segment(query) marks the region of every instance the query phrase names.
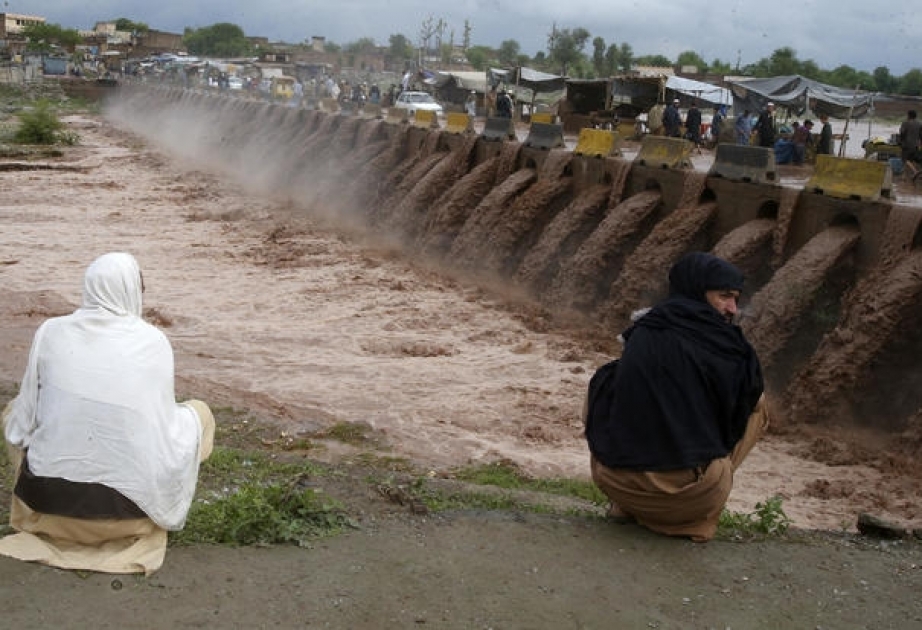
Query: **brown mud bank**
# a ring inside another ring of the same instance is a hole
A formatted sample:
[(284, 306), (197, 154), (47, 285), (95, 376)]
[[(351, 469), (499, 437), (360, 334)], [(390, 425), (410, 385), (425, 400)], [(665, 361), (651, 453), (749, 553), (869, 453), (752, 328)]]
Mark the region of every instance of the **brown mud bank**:
[(922, 403), (922, 330), (915, 323), (922, 304), (922, 210), (881, 199), (873, 201), (836, 198), (776, 185), (734, 181), (685, 169), (661, 168), (616, 157), (588, 157), (563, 149), (543, 149), (533, 143), (463, 134), (350, 115), (338, 115), (180, 90), (138, 87), (124, 90), (108, 109), (113, 119), (256, 190), (289, 198), (298, 211), (334, 217), (388, 236), (411, 256), (424, 258), (530, 295), (561, 320), (568, 318), (601, 323), (609, 333), (625, 327), (630, 313), (662, 297), (667, 289), (663, 270), (684, 253), (694, 249), (714, 251), (740, 265), (750, 280), (742, 325), (763, 358), (775, 407), (776, 429), (794, 430), (804, 424), (866, 427), (915, 440)]

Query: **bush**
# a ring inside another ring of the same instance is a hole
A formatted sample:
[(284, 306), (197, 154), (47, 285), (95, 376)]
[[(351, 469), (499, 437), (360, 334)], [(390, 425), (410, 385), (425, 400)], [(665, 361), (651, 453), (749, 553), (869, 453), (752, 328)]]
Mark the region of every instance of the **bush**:
[(75, 144), (77, 140), (76, 135), (65, 130), (65, 126), (51, 108), (50, 104), (45, 101), (40, 101), (32, 109), (23, 111), (18, 114), (20, 125), (12, 140), (19, 144), (53, 145), (59, 143), (71, 145)]

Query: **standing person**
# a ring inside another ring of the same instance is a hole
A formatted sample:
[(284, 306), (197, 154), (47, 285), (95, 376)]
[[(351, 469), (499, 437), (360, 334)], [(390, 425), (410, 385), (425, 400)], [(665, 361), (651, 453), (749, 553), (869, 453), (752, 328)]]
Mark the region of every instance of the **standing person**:
[(715, 147), (720, 141), (720, 134), (722, 130), (724, 121), (726, 117), (726, 108), (723, 104), (715, 108), (710, 127), (710, 131)]
[(690, 140), (697, 146), (701, 143), (701, 132), (702, 114), (695, 101), (693, 101), (686, 115), (686, 137)]
[[(732, 488), (733, 474), (768, 426), (763, 397), (763, 378), (757, 355), (734, 322), (744, 275), (732, 264), (707, 253), (690, 253), (679, 260), (669, 272), (670, 296), (639, 317), (622, 336), (626, 343), (621, 358), (598, 371), (589, 384), (585, 433), (591, 455), (591, 471), (594, 482), (610, 500), (609, 517), (635, 520), (651, 530), (668, 535), (687, 536), (700, 543), (714, 537), (722, 511)], [(613, 377), (600, 382), (603, 369)]]
[(916, 110), (909, 110), (907, 113), (907, 119), (900, 125), (899, 134), (902, 160), (905, 162), (909, 161), (916, 162), (922, 161), (922, 155), (920, 155), (920, 146), (922, 146), (922, 121), (918, 121)]
[(734, 127), (738, 146), (739, 145), (747, 146), (751, 143), (752, 127), (752, 120), (749, 110), (747, 109), (739, 116), (736, 119)]
[(649, 111), (648, 116), (647, 125), (649, 133), (653, 135), (660, 136), (664, 133), (663, 119), (664, 115), (665, 105), (660, 101), (655, 104)]
[(476, 93), (473, 89), (469, 93), (465, 103), (465, 110), (468, 115), (473, 119), (476, 115), (476, 110), (477, 106), (476, 97)]
[(681, 137), (680, 129), (682, 122), (678, 107), (679, 103), (679, 99), (674, 99), (674, 101), (665, 108), (663, 115), (663, 124), (666, 137)]
[(800, 125), (796, 127), (792, 136), (793, 150), (792, 160), (795, 165), (802, 165), (806, 157), (807, 149), (811, 144), (813, 140), (812, 132), (813, 124), (811, 120), (807, 119)]
[(73, 314), (47, 319), (36, 331), (18, 396), (7, 407), (3, 415), (4, 434), (18, 460), (9, 524), (19, 532), (0, 540), (0, 554), (63, 568), (117, 573), (152, 572), (161, 566), (166, 551), (167, 531), (182, 529), (195, 492), (199, 463), (211, 453), (215, 421), (207, 404), (194, 400), (177, 405), (174, 395), (174, 365), (172, 348), (164, 333), (142, 319), (143, 280), (136, 260), (128, 253), (110, 253), (97, 258), (85, 271), (82, 304)]
[(505, 89), (501, 89), (496, 100), (496, 112), (498, 117), (507, 118), (512, 118), (513, 112), (513, 102)]
[(773, 149), (776, 138), (776, 134), (774, 116), (775, 107), (774, 103), (769, 102), (764, 110), (760, 114), (756, 126), (759, 138), (759, 146)]
[(818, 154), (832, 155), (832, 145), (833, 141), (831, 124), (829, 122), (827, 114), (823, 113), (819, 115), (819, 119), (822, 124), (822, 126), (816, 146), (816, 153)]

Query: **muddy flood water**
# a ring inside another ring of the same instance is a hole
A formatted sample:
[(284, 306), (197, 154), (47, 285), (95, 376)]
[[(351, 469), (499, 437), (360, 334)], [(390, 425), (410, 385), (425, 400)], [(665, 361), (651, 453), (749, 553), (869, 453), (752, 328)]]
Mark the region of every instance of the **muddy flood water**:
[[(32, 332), (44, 317), (68, 312), (78, 303), (83, 269), (96, 255), (117, 249), (134, 253), (145, 272), (145, 315), (164, 330), (174, 345), (179, 393), (222, 405), (256, 408), (279, 420), (283, 439), (343, 422), (368, 424), (390, 454), (411, 459), (434, 473), (463, 464), (509, 460), (531, 475), (589, 478), (588, 459), (580, 418), (585, 389), (593, 370), (617, 352), (615, 325), (560, 320), (518, 290), (486, 279), (477, 272), (486, 268), (545, 282), (545, 292), (575, 306), (598, 288), (591, 281), (594, 271), (618, 264), (629, 279), (607, 298), (633, 304), (650, 278), (665, 277), (670, 258), (693, 241), (674, 238), (686, 226), (697, 225), (714, 209), (704, 204), (658, 228), (671, 234), (672, 249), (651, 244), (616, 262), (618, 242), (657, 204), (653, 191), (620, 205), (564, 267), (537, 254), (512, 260), (477, 236), (488, 230), (499, 240), (514, 240), (538, 209), (562, 194), (559, 183), (540, 187), (541, 203), (515, 202), (501, 224), (490, 213), (463, 222), (450, 198), (425, 217), (427, 227), (414, 234), (418, 250), (450, 248), (451, 267), (403, 254), (398, 243), (331, 217), (307, 216), (289, 196), (281, 199), (228, 173), (234, 155), (216, 156), (213, 163), (195, 149), (195, 137), (115, 113), (108, 117), (77, 116), (67, 120), (82, 142), (42, 170), (4, 171), (0, 210), (4, 224), (0, 262), (3, 357), (0, 376), (10, 382), (20, 379)], [(796, 527), (853, 530), (857, 514), (865, 511), (910, 524), (922, 522), (918, 468), (894, 446), (890, 435), (865, 429), (783, 426), (759, 445), (739, 472), (728, 508), (745, 511), (777, 493)], [(536, 176), (524, 168), (513, 177), (501, 154), (467, 174), (466, 195), (503, 197)], [(815, 280), (794, 269), (820, 269), (848, 247), (853, 237), (845, 226), (824, 234), (802, 252), (810, 264), (796, 265), (775, 281), (809, 287)], [(430, 190), (416, 198), (408, 194), (382, 220), (406, 226), (416, 225), (422, 199), (446, 192)], [(597, 216), (606, 202), (607, 188), (586, 193), (566, 217)], [(436, 185), (460, 165), (436, 160), (416, 165)], [(745, 325), (756, 338), (786, 314), (762, 308), (760, 318)], [(770, 236), (752, 226), (720, 246), (731, 250)], [(544, 231), (547, 250), (559, 247), (570, 227)], [(909, 279), (920, 277), (918, 256), (894, 273)], [(344, 446), (318, 455), (333, 458), (349, 454)], [(370, 151), (368, 168), (386, 149)], [(300, 184), (306, 195), (317, 188), (306, 180)], [(820, 364), (811, 378), (829, 378)], [(562, 168), (550, 159), (542, 168)], [(335, 194), (359, 195), (346, 187)], [(835, 374), (847, 386), (850, 375)]]

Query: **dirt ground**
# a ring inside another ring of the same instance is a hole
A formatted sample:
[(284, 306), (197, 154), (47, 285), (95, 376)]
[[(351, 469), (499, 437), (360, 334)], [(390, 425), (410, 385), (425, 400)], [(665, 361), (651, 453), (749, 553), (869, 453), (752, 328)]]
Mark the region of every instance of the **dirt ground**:
[[(614, 346), (495, 287), (482, 287), (406, 259), (385, 244), (299, 215), (291, 202), (254, 196), (182, 159), (182, 146), (161, 147), (90, 115), (67, 120), (83, 141), (56, 160), (7, 162), (1, 171), (0, 206), (4, 227), (0, 241), (0, 382), (13, 387), (21, 376), (34, 328), (46, 317), (69, 312), (78, 302), (82, 272), (95, 255), (121, 249), (136, 254), (146, 275), (145, 314), (165, 331), (175, 347), (179, 396), (197, 396), (215, 405), (251, 410), (278, 428), (278, 441), (342, 422), (364, 423), (378, 439), (380, 453), (408, 459), (437, 478), (452, 466), (508, 459), (533, 476), (588, 477), (587, 457), (578, 415), (589, 374), (609, 356)], [(757, 502), (779, 493), (797, 530), (789, 540), (698, 545), (591, 518), (484, 512), (417, 515), (344, 478), (326, 490), (353, 508), (359, 528), (308, 548), (170, 548), (164, 568), (150, 578), (80, 575), (0, 559), (0, 601), (12, 628), (79, 624), (98, 627), (573, 628), (895, 628), (922, 627), (922, 556), (913, 540), (869, 540), (855, 535), (856, 515), (867, 511), (913, 528), (921, 522), (918, 467), (885, 448), (890, 436), (815, 431), (770, 435), (738, 473), (729, 508), (749, 512)], [(356, 449), (332, 443), (311, 456), (346, 469)]]

